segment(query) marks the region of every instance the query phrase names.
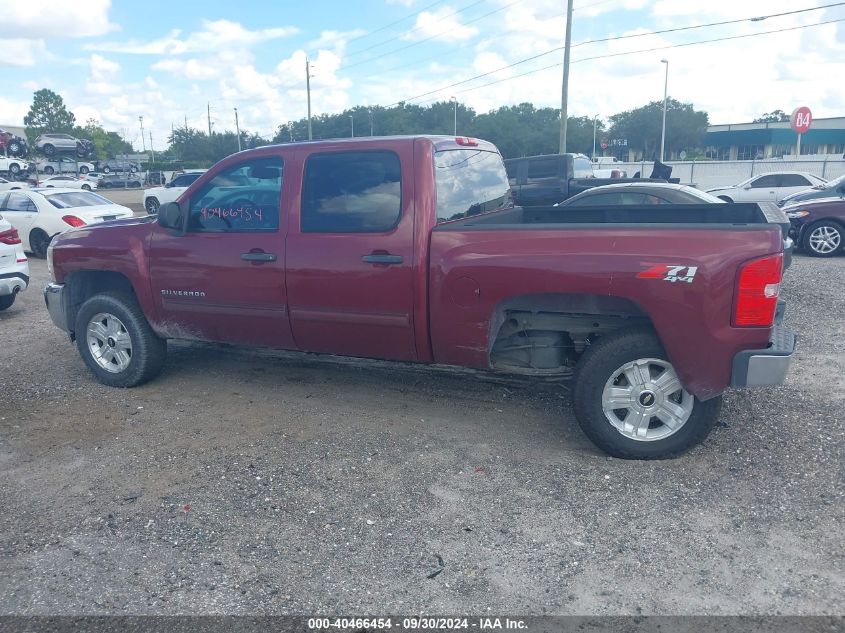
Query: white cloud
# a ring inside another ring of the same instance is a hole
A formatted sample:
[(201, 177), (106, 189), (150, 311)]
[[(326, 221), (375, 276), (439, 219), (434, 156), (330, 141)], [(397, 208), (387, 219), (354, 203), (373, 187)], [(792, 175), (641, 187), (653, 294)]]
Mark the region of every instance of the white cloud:
[(0, 21), (0, 37), (24, 38), (37, 40), (56, 37), (89, 37), (102, 35), (119, 28), (109, 22), (108, 16), (111, 4), (110, 0), (85, 0), (85, 2), (57, 2), (51, 0), (4, 1), (2, 11), (3, 15)]
[(152, 70), (170, 73), (176, 77), (196, 81), (200, 81), (212, 79), (219, 77), (220, 73), (216, 66), (200, 59), (192, 58), (184, 60), (183, 59), (169, 59), (161, 60), (150, 66)]
[(462, 24), (456, 16), (453, 8), (445, 6), (433, 12), (424, 11), (418, 15), (414, 28), (409, 31), (404, 35), (404, 39), (414, 40), (431, 39), (442, 41), (463, 41), (475, 37), (479, 32), (478, 28)]
[(0, 51), (4, 51), (0, 56), (0, 67), (6, 66), (11, 67), (26, 67), (35, 65), (40, 58), (44, 56), (46, 49), (44, 41), (37, 39), (4, 39), (0, 38)]
[(287, 37), (298, 32), (296, 27), (282, 27), (254, 30), (248, 30), (239, 23), (231, 20), (222, 19), (218, 20), (203, 20), (203, 30), (193, 32), (181, 39), (181, 30), (177, 29), (171, 30), (165, 37), (152, 41), (132, 40), (124, 42), (109, 42), (89, 44), (85, 46), (87, 50), (146, 55), (177, 55), (191, 53), (212, 52), (230, 47), (245, 48), (271, 40)]
[(0, 95), (0, 121), (4, 124), (21, 125), (24, 117), (28, 111), (31, 104), (26, 101), (9, 99)]

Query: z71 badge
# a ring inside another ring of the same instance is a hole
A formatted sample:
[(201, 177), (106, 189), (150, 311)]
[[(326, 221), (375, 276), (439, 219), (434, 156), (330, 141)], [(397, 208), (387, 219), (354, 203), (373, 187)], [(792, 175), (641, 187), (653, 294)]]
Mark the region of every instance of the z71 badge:
[(657, 264), (639, 273), (636, 278), (647, 279), (657, 279), (672, 282), (681, 282), (692, 283), (695, 277), (698, 267), (694, 266), (677, 265)]

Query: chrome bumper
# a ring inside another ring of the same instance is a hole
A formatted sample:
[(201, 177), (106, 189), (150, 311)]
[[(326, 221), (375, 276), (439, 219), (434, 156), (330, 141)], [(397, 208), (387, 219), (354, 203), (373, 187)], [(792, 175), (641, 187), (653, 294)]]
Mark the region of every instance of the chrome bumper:
[(67, 317), (67, 312), (64, 299), (64, 284), (49, 283), (44, 290), (45, 303), (53, 323), (62, 330), (69, 332), (70, 328)]
[(785, 380), (796, 345), (797, 338), (795, 333), (777, 324), (773, 329), (768, 348), (758, 350), (745, 350), (735, 355), (733, 362), (731, 382), (731, 387), (752, 387), (776, 385), (782, 384)]

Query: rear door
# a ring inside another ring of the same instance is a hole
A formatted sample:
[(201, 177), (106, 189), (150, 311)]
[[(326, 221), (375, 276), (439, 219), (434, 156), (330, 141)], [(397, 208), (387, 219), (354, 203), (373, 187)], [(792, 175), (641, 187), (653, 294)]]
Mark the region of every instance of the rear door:
[(767, 174), (759, 177), (750, 182), (744, 189), (738, 191), (734, 201), (742, 201), (761, 202), (766, 201), (775, 202), (778, 198), (778, 188), (780, 185), (780, 176), (775, 174)]
[(309, 351), (396, 360), (414, 360), (416, 356), (412, 319), (413, 297), (414, 189), (412, 143), (404, 142), (393, 145), (397, 149), (301, 151), (302, 188), (300, 208), (293, 211), (288, 232), (286, 273), (293, 336), (298, 348)]
[(13, 191), (7, 195), (0, 205), (0, 215), (3, 215), (18, 231), (23, 241), (28, 245), (30, 233), (37, 218), (38, 211), (36, 205), (26, 194)]
[(783, 174), (780, 179), (779, 188), (777, 194), (777, 202), (789, 195), (809, 189), (814, 185), (808, 178), (800, 174)]

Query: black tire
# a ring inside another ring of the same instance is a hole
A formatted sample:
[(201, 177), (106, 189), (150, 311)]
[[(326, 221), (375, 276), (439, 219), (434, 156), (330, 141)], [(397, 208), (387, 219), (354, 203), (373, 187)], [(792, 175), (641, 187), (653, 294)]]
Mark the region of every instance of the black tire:
[(89, 172), (89, 168), (86, 166), (80, 166), (79, 170), (79, 174), (85, 175), (86, 174)]
[(102, 172), (107, 174), (111, 172), (111, 168), (107, 165), (102, 168)]
[(156, 197), (148, 197), (145, 203), (145, 206), (148, 213), (152, 215), (158, 213), (160, 209), (160, 204)]
[[(78, 312), (75, 327), (77, 348), (85, 363), (99, 381), (109, 386), (118, 387), (132, 387), (145, 383), (159, 374), (165, 364), (167, 348), (166, 340), (159, 337), (154, 333), (134, 297), (125, 293), (111, 292), (96, 295), (85, 301)], [(106, 370), (98, 364), (88, 343), (87, 329), (90, 321), (99, 313), (114, 315), (123, 325), (131, 341), (131, 358), (125, 370), (113, 372)]]
[(0, 296), (0, 311), (6, 310), (12, 306), (14, 302), (16, 297), (16, 293), (13, 293), (9, 295)]
[(130, 188), (139, 188), (142, 186), (140, 182), (138, 181), (134, 181), (130, 183)]
[(24, 153), (23, 149), (23, 145), (20, 141), (14, 140), (9, 143), (8, 148), (9, 153), (13, 156), (18, 157), (22, 156)]
[(635, 328), (604, 336), (589, 347), (580, 360), (573, 394), (575, 414), (584, 433), (601, 449), (612, 456), (625, 459), (665, 459), (675, 457), (702, 442), (708, 435), (718, 420), (721, 406), (721, 396), (703, 402), (687, 394), (694, 404), (686, 421), (673, 433), (664, 438), (650, 441), (632, 439), (624, 435), (613, 425), (605, 414), (602, 402), (605, 385), (615, 373), (627, 363), (641, 359), (658, 359), (668, 364), (667, 355), (655, 333), (651, 329)]
[(16, 176), (21, 172), (20, 167), (17, 163), (13, 163), (9, 165), (9, 171), (11, 175)]
[(53, 145), (48, 143), (49, 144), (45, 144), (42, 148), (42, 152), (47, 156), (52, 156), (56, 153), (56, 149)]
[[(833, 256), (842, 251), (845, 246), (845, 230), (841, 224), (831, 220), (822, 220), (814, 223), (805, 229), (802, 236), (802, 247), (807, 254), (811, 256), (824, 258)], [(827, 252), (818, 249), (822, 246), (817, 242), (815, 245), (811, 239), (813, 232), (818, 230), (825, 230), (829, 232), (830, 239), (836, 239), (837, 245)]]
[(730, 197), (726, 196), (718, 196), (718, 198), (728, 203), (733, 203), (733, 201)]
[(54, 168), (51, 166), (46, 166), (44, 169), (44, 173), (48, 175), (53, 175), (55, 172)]
[(91, 186), (87, 184), (83, 184), (82, 186), (81, 184), (81, 189), (88, 191), (91, 191)]
[(37, 258), (46, 258), (47, 250), (52, 239), (41, 229), (35, 229), (30, 233), (29, 242), (31, 251)]

